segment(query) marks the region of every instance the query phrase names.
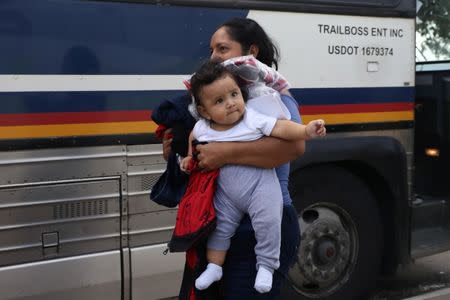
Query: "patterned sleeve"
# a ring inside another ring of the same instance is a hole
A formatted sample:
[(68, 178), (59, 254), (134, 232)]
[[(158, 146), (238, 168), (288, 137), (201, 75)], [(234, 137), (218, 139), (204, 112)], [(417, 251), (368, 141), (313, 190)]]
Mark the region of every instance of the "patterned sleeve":
[(263, 80), (266, 84), (267, 86), (271, 87), (277, 91), (279, 92), (284, 89), (290, 87), (289, 83), (288, 82), (279, 72), (263, 63), (253, 58), (256, 62), (258, 66), (258, 67), (261, 71), (261, 75)]
[(249, 83), (260, 81), (266, 85), (278, 91), (285, 89), (290, 87), (288, 81), (278, 72), (274, 69), (261, 62), (251, 55), (250, 55), (227, 59), (223, 64), (234, 73), (238, 75), (240, 78)]

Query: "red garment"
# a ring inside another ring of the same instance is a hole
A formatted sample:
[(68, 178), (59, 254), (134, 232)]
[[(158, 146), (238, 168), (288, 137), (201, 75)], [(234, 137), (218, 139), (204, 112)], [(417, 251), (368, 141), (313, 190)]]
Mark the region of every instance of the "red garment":
[(166, 138), (168, 139), (173, 138), (173, 134), (170, 133), (166, 134), (165, 133), (166, 130), (169, 129), (167, 126), (160, 124), (159, 124), (155, 131), (155, 135), (159, 138), (161, 139), (165, 137)]
[(216, 222), (216, 216), (213, 201), (216, 188), (216, 179), (220, 170), (205, 172), (201, 172), (198, 168), (194, 168), (190, 176), (187, 188), (185, 193), (179, 204), (174, 232), (168, 246), (171, 252), (181, 252), (186, 251), (194, 246), (200, 240), (208, 235), (215, 228)]

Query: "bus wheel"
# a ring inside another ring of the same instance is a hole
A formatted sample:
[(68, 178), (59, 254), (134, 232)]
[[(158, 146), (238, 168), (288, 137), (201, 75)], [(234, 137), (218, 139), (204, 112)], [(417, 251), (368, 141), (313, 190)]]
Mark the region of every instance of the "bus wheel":
[(301, 242), (296, 261), (288, 273), (292, 288), (299, 294), (300, 299), (360, 299), (367, 295), (376, 283), (381, 261), (382, 237), (382, 229), (376, 200), (367, 186), (362, 180), (343, 168), (322, 166), (316, 166), (301, 170), (291, 178), (291, 194), (299, 215), (299, 221), (301, 233)]

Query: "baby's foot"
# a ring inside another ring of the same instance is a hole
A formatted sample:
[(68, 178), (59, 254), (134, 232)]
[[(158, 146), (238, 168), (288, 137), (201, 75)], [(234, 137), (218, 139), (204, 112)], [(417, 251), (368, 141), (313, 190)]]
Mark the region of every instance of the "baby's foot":
[(212, 283), (221, 279), (222, 275), (222, 267), (218, 265), (211, 263), (210, 262), (207, 266), (206, 270), (196, 279), (195, 283), (195, 287), (199, 290), (203, 290), (209, 287)]
[(261, 266), (258, 269), (257, 275), (255, 281), (254, 288), (260, 293), (266, 293), (270, 291), (272, 287), (272, 280), (273, 274), (267, 269)]

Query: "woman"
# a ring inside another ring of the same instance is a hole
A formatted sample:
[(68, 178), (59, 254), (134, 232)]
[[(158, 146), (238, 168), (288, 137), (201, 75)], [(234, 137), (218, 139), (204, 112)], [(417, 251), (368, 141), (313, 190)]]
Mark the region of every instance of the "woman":
[[(208, 170), (216, 169), (226, 164), (235, 164), (250, 165), (265, 168), (276, 168), (283, 195), (283, 208), (280, 265), (279, 269), (274, 273), (272, 290), (268, 293), (260, 294), (254, 289), (253, 285), (256, 274), (255, 264), (256, 260), (254, 249), (256, 242), (249, 216), (244, 217), (234, 236), (225, 262), (223, 279), (221, 285), (222, 296), (226, 299), (275, 299), (279, 296), (281, 285), (295, 256), (300, 236), (297, 215), (288, 191), (289, 161), (296, 158), (304, 153), (304, 141), (291, 142), (270, 137), (266, 137), (252, 142), (239, 142), (213, 143), (197, 146), (199, 166)], [(230, 58), (251, 54), (263, 63), (278, 68), (278, 51), (263, 29), (254, 20), (239, 18), (235, 18), (221, 25), (213, 35), (210, 42), (211, 54), (211, 60), (221, 62)], [(287, 90), (281, 92), (283, 101), (288, 108), (294, 121), (300, 122), (300, 118), (297, 105)], [(170, 151), (170, 140), (163, 140), (165, 158)]]

